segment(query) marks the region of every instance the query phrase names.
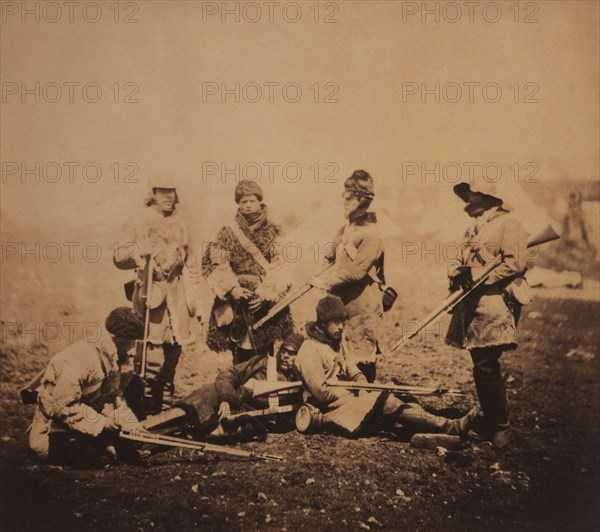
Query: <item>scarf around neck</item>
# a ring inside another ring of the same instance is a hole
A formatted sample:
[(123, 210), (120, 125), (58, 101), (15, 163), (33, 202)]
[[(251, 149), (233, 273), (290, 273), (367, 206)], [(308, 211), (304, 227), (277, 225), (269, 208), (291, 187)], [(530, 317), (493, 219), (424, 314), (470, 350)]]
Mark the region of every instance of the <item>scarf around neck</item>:
[(308, 336), (321, 343), (329, 345), (334, 351), (339, 352), (340, 350), (340, 342), (331, 339), (319, 326), (318, 322), (306, 322), (306, 331)]
[(238, 210), (235, 217), (235, 220), (241, 228), (248, 228), (251, 232), (256, 230), (267, 222), (268, 218), (268, 210), (266, 204), (261, 204), (261, 209), (255, 213), (245, 214), (242, 213)]
[(364, 225), (377, 222), (376, 212), (368, 211), (359, 208), (348, 215), (348, 222), (353, 224), (360, 225)]

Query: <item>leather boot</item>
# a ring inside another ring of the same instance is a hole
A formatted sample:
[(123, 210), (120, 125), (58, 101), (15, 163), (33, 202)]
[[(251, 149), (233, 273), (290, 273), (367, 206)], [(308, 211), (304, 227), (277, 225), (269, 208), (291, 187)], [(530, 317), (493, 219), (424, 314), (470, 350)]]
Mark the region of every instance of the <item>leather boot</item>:
[(503, 452), (509, 449), (511, 445), (511, 431), (510, 427), (508, 406), (504, 384), (502, 377), (499, 375), (492, 378), (482, 376), (474, 372), (475, 383), (478, 395), (488, 429), (490, 433), (493, 449), (499, 452)]
[(461, 418), (457, 419), (450, 419), (440, 416), (436, 416), (425, 411), (421, 406), (411, 403), (406, 405), (399, 411), (398, 420), (411, 431), (421, 433), (439, 433), (462, 437), (466, 435), (473, 421), (477, 415), (478, 409), (474, 408), (468, 414)]

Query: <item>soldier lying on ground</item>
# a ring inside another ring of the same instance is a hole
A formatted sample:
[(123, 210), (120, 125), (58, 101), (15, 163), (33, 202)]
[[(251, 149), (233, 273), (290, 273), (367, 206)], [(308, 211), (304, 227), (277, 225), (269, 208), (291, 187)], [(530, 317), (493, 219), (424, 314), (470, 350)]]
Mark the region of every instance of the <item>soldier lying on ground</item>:
[[(327, 296), (318, 302), (316, 309), (317, 322), (309, 322), (306, 327), (307, 337), (296, 359), (295, 363), (303, 381), (312, 395), (311, 401), (323, 412), (322, 423), (348, 436), (358, 436), (367, 429), (382, 426), (382, 422), (396, 422), (401, 424), (403, 428), (413, 432), (431, 434), (435, 433), (465, 437), (468, 430), (477, 411), (473, 410), (461, 419), (450, 419), (430, 414), (417, 404), (404, 402), (390, 394), (378, 392), (362, 392), (357, 396), (346, 390), (327, 387), (326, 380), (333, 379), (367, 383), (366, 377), (346, 354), (343, 337), (345, 322), (349, 317), (341, 299), (336, 296)], [(430, 446), (433, 436), (426, 440), (413, 438), (413, 443), (420, 442), (422, 446)]]
[(29, 445), (39, 458), (49, 463), (59, 463), (83, 468), (96, 467), (115, 459), (126, 461), (137, 461), (137, 453), (125, 442), (117, 440), (119, 429), (139, 430), (143, 428), (124, 400), (120, 390), (121, 368), (128, 360), (136, 340), (143, 337), (143, 322), (127, 307), (120, 307), (113, 310), (106, 319), (104, 334), (98, 342), (81, 341), (70, 346), (52, 357), (41, 379), (38, 393), (36, 410), (29, 434)]
[[(294, 359), (304, 339), (300, 334), (292, 333), (284, 341), (275, 357), (255, 356), (242, 363), (234, 365), (224, 371), (220, 372), (213, 383), (205, 384), (177, 403), (174, 409), (149, 418), (143, 424), (149, 430), (169, 426), (191, 425), (195, 438), (202, 439), (209, 435), (218, 436), (225, 434), (219, 422), (230, 415), (232, 411), (244, 411), (264, 409), (269, 406), (267, 397), (253, 397), (253, 385), (255, 381), (290, 381), (299, 380), (294, 364)], [(238, 423), (225, 425), (226, 431), (234, 434), (238, 428), (246, 436), (256, 435), (257, 430), (264, 434), (264, 429), (245, 416), (240, 418)]]

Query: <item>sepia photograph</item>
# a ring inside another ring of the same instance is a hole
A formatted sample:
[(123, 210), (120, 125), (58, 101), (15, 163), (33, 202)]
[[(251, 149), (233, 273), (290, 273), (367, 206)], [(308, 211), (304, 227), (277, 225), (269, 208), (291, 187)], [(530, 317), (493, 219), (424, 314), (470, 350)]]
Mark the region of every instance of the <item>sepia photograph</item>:
[(0, 531), (315, 531), (320, 530), (600, 532), (600, 0), (216, 0), (0, 0)]

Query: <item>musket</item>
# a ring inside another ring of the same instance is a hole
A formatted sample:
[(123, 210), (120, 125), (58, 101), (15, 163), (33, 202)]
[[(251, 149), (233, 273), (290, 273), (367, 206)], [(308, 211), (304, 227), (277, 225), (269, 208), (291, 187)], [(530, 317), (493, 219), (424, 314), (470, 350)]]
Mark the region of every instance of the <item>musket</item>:
[(145, 379), (146, 373), (147, 359), (148, 339), (150, 328), (150, 305), (154, 271), (153, 262), (153, 255), (149, 255), (147, 264), (146, 273), (147, 277), (146, 282), (146, 289), (144, 299), (145, 309), (144, 332), (144, 336), (142, 342), (142, 350), (140, 360), (140, 376)]
[(445, 313), (449, 313), (462, 301), (478, 287), (482, 285), (489, 277), (493, 271), (501, 265), (503, 261), (500, 254), (496, 260), (492, 262), (487, 266), (479, 277), (473, 281), (473, 285), (467, 290), (460, 288), (452, 293), (437, 307), (426, 317), (423, 319), (417, 329), (395, 343), (390, 350), (393, 352), (413, 338), (428, 325)]
[(389, 391), (393, 393), (397, 393), (407, 395), (438, 395), (462, 396), (465, 394), (459, 390), (444, 388), (425, 387), (402, 385), (380, 384), (370, 384), (351, 382), (329, 380), (325, 383), (327, 387), (336, 388), (341, 388), (349, 390), (384, 391)]
[[(417, 329), (404, 338), (401, 339), (391, 347), (391, 352), (395, 351), (415, 336), (428, 325), (440, 317), (443, 313), (449, 313), (466, 297), (486, 281), (492, 272), (503, 263), (503, 259), (502, 255), (498, 255), (495, 261), (491, 262), (483, 271), (479, 277), (473, 281), (473, 285), (466, 291), (461, 288), (448, 296), (445, 301), (430, 313), (421, 323)], [(536, 233), (530, 236), (526, 244), (526, 249), (547, 243), (560, 238), (559, 234), (555, 231), (553, 225), (549, 224)]]
[(303, 381), (273, 381), (259, 380), (255, 381), (252, 389), (254, 398), (266, 395), (282, 393), (293, 393), (302, 389), (303, 385)]
[[(266, 315), (255, 323), (252, 327), (253, 330), (256, 330), (280, 312), (311, 290), (314, 287), (308, 283), (305, 283), (283, 298), (276, 304), (272, 307)], [(316, 274), (316, 276), (320, 276), (335, 264), (335, 262), (329, 264), (323, 269)]]
[(155, 434), (143, 431), (131, 430), (120, 430), (119, 437), (127, 440), (165, 446), (189, 449), (204, 452), (209, 452), (243, 458), (260, 459), (265, 460), (280, 461), (284, 459), (281, 456), (268, 453), (262, 454), (229, 447), (202, 442), (195, 441), (169, 436)]

